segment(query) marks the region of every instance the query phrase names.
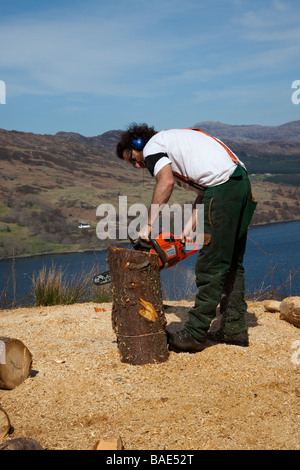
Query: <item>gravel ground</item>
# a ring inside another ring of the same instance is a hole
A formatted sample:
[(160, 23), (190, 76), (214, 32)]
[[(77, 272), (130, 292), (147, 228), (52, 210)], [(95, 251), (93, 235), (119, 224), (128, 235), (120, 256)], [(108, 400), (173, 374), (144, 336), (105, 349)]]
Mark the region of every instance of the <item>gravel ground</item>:
[[(33, 367), (30, 377), (13, 391), (0, 390), (0, 403), (9, 415), (14, 432), (4, 440), (20, 437), (35, 438), (45, 449), (76, 450), (90, 450), (99, 439), (122, 439), (125, 450), (229, 450), (300, 449), (299, 421), (300, 397), (300, 333), (299, 329), (279, 318), (279, 313), (266, 312), (263, 303), (248, 302), (248, 320), (250, 339), (250, 348), (216, 344), (197, 354), (171, 352), (165, 363), (135, 366), (121, 362), (111, 322), (111, 304), (79, 304), (68, 306), (42, 307), (0, 311), (0, 336), (18, 338), (26, 345), (33, 355)], [(167, 322), (170, 328), (177, 329), (183, 325), (191, 302), (164, 302)], [(217, 328), (219, 317), (211, 327)]]

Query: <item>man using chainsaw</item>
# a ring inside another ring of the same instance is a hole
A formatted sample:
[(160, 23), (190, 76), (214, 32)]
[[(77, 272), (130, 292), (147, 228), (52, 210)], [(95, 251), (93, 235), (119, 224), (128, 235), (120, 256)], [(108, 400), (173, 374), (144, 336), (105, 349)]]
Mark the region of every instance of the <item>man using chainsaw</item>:
[[(140, 125), (132, 124), (122, 135), (117, 147), (117, 156), (137, 168), (147, 168), (156, 181), (147, 223), (139, 233), (140, 238), (148, 241), (151, 234), (151, 225), (157, 214), (153, 214), (153, 208), (164, 205), (168, 202), (173, 191), (175, 179), (187, 189), (193, 189), (197, 194), (194, 205), (204, 203), (204, 245), (199, 251), (195, 266), (196, 283), (198, 289), (194, 305), (189, 311), (189, 317), (182, 330), (173, 333), (168, 332), (169, 349), (178, 352), (198, 352), (210, 345), (209, 340), (248, 347), (248, 333), (245, 317), (247, 305), (244, 299), (244, 274), (243, 259), (246, 246), (247, 230), (256, 206), (252, 198), (251, 187), (244, 164), (238, 158), (224, 143), (198, 129), (174, 129), (158, 132), (144, 124)], [(208, 332), (210, 325), (216, 314), (216, 308), (219, 303), (222, 316), (220, 329), (212, 333)], [(185, 227), (181, 237), (190, 242), (191, 227)], [(194, 217), (192, 233), (196, 225), (196, 218)]]

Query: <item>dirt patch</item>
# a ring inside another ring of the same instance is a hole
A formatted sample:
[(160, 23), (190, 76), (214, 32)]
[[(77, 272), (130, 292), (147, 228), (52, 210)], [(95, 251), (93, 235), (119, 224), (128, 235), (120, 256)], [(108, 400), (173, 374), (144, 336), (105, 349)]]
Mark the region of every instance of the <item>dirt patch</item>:
[[(262, 303), (248, 302), (248, 321), (250, 337), (250, 348), (217, 344), (197, 354), (177, 354), (172, 351), (166, 363), (137, 366), (121, 363), (115, 336), (111, 324), (111, 304), (85, 304), (0, 311), (0, 324), (1, 336), (14, 337), (23, 341), (33, 355), (33, 372), (25, 382), (12, 391), (0, 390), (0, 402), (10, 417), (15, 432), (8, 438), (27, 437), (35, 439), (46, 449), (92, 449), (97, 440), (122, 438), (125, 450), (280, 449), (299, 449), (300, 383), (299, 371), (300, 359), (295, 348), (300, 340), (300, 330), (279, 319), (279, 313), (266, 312)], [(180, 328), (185, 320), (190, 302), (169, 302), (165, 303), (166, 318), (170, 328)], [(218, 317), (211, 328), (217, 328)], [(98, 306), (104, 311), (94, 311)]]

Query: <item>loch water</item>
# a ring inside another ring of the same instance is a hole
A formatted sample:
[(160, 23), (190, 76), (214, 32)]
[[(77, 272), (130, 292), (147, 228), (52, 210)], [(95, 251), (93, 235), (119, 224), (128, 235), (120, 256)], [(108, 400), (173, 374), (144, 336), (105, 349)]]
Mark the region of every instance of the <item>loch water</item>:
[[(247, 247), (244, 260), (246, 288), (247, 295), (251, 296), (255, 295), (258, 300), (267, 292), (273, 292), (275, 296), (282, 297), (293, 295), (300, 295), (300, 221), (287, 222), (258, 226), (250, 228), (248, 235)], [(62, 269), (67, 277), (79, 276), (84, 272), (88, 273), (94, 270), (100, 272), (108, 270), (106, 250), (100, 251), (16, 258), (13, 265), (11, 260), (0, 260), (0, 307), (3, 306), (3, 291), (7, 299), (14, 299), (17, 305), (30, 304), (33, 300), (30, 294), (33, 276), (37, 274), (43, 267), (49, 268), (53, 265)], [(163, 298), (169, 300), (192, 299), (196, 291), (194, 275), (195, 254), (174, 267), (161, 272), (161, 281)]]

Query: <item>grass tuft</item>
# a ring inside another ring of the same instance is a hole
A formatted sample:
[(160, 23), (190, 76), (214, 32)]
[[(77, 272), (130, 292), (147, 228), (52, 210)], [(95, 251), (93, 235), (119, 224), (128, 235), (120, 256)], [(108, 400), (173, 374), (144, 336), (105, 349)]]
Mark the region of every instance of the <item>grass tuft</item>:
[(36, 306), (68, 305), (83, 302), (110, 302), (112, 298), (110, 288), (104, 285), (102, 289), (92, 284), (92, 272), (96, 272), (93, 270), (88, 273), (84, 272), (78, 277), (67, 277), (66, 272), (61, 269), (63, 268), (53, 265), (47, 270), (46, 266), (41, 269), (38, 274), (33, 276), (32, 283), (32, 292)]

